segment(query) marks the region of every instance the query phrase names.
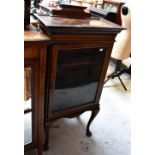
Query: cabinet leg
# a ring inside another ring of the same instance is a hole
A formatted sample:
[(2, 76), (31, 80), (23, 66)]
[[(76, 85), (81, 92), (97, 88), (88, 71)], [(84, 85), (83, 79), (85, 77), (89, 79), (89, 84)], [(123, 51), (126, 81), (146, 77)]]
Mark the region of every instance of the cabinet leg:
[(45, 139), (44, 148), (43, 146), (44, 151), (47, 151), (49, 148), (49, 126), (45, 126)]
[(38, 155), (42, 155), (42, 148), (38, 148)]
[(89, 138), (92, 134), (89, 128), (90, 128), (90, 125), (98, 113), (100, 109), (99, 110), (99, 106), (97, 109), (93, 109), (92, 112), (91, 116), (88, 122), (86, 129), (86, 134)]

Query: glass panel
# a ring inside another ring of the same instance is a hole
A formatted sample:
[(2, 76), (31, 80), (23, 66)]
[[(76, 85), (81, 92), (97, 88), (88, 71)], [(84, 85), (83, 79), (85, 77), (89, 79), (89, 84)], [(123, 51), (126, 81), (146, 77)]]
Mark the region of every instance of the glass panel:
[(83, 104), (86, 104), (95, 101), (95, 98), (102, 67), (105, 53), (104, 51), (103, 53), (103, 49), (95, 48), (93, 48), (88, 49), (72, 49), (62, 50), (58, 51), (57, 69), (56, 80), (55, 90), (54, 97), (54, 108), (53, 106), (54, 111), (55, 111)]
[(24, 145), (28, 144), (32, 142), (32, 109), (31, 94), (31, 68), (24, 68)]

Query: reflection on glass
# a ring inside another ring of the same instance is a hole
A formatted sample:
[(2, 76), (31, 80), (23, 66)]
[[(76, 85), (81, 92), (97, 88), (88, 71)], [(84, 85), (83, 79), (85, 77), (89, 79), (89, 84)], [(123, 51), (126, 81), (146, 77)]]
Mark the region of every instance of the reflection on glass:
[(102, 67), (105, 53), (104, 51), (98, 48), (91, 48), (89, 49), (74, 49), (60, 50), (58, 54), (57, 68), (56, 81), (54, 96), (54, 108), (53, 106), (54, 111), (55, 111), (76, 106), (78, 105), (85, 104), (95, 101), (95, 98), (97, 89)]
[(32, 117), (32, 113), (30, 112), (24, 115), (24, 145), (28, 144), (32, 142), (32, 129), (31, 131), (32, 127), (32, 120), (31, 122)]
[(116, 13), (117, 11), (117, 6), (114, 4), (109, 3), (105, 3), (103, 7), (104, 10), (108, 12), (111, 12)]
[(28, 144), (32, 142), (32, 110), (31, 95), (31, 68), (24, 68), (24, 145)]

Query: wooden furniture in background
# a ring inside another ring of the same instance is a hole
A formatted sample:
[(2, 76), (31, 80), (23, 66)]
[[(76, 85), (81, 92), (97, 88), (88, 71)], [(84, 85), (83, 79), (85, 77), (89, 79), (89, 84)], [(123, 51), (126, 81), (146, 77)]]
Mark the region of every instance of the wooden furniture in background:
[(46, 150), (48, 149), (49, 129), (50, 125), (56, 120), (60, 118), (66, 117), (68, 118), (75, 117), (81, 114), (86, 111), (91, 111), (92, 113), (87, 125), (86, 130), (86, 135), (91, 137), (90, 125), (96, 116), (99, 111), (99, 102), (108, 65), (114, 41), (116, 36), (122, 29), (119, 25), (115, 24), (104, 19), (97, 20), (93, 19), (84, 19), (64, 18), (60, 17), (40, 16), (36, 14), (34, 15), (39, 21), (41, 29), (49, 36), (51, 40), (51, 44), (48, 49), (47, 58), (46, 99), (45, 97), (45, 123), (44, 121), (46, 136), (44, 148)]
[(75, 4), (83, 6), (87, 6), (92, 14), (92, 15), (96, 15), (106, 19), (114, 22), (120, 25), (121, 25), (121, 6), (125, 3), (120, 0), (116, 1), (117, 0), (108, 0), (98, 1), (84, 0), (86, 1), (80, 0), (71, 0), (71, 4)]
[(121, 24), (121, 8), (124, 3), (125, 5), (125, 3), (121, 1), (111, 0), (104, 0), (101, 8), (105, 11), (110, 12), (116, 13), (116, 18), (115, 23), (119, 24), (120, 26)]
[(31, 0), (24, 0), (24, 29), (28, 29), (27, 28), (30, 23), (30, 8)]
[(102, 4), (102, 2), (100, 2), (93, 0), (71, 0), (71, 4), (75, 5), (79, 5), (89, 7), (99, 7), (100, 8)]
[(91, 16), (91, 15), (90, 13), (85, 11), (87, 7), (81, 6), (77, 6), (70, 4), (59, 4), (59, 5), (61, 9), (53, 9), (52, 12), (53, 15), (64, 17), (77, 18), (87, 18)]
[[(49, 38), (45, 35), (41, 33), (36, 31), (35, 27), (30, 26), (28, 31), (24, 31), (24, 86), (25, 84), (24, 94), (25, 100), (27, 100), (31, 98), (31, 109), (26, 111), (25, 109), (24, 113), (25, 115), (31, 112), (32, 112), (32, 116), (30, 122), (32, 122), (30, 126), (32, 126), (32, 137), (31, 142), (25, 145), (24, 146), (24, 150), (27, 151), (36, 147), (38, 151), (38, 155), (42, 155), (43, 134), (44, 110), (44, 99), (45, 91), (44, 93), (45, 83), (45, 79), (46, 59), (46, 47), (49, 42)], [(24, 139), (26, 138), (25, 136)]]

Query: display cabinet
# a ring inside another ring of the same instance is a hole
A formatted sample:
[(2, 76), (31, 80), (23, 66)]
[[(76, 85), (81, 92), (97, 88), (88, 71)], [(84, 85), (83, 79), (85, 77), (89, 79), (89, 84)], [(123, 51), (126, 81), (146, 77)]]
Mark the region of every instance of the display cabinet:
[(89, 18), (85, 19), (64, 18), (60, 17), (40, 16), (35, 13), (35, 17), (39, 20), (40, 28), (51, 38), (51, 43), (48, 48), (47, 59), (46, 89), (45, 98), (45, 123), (44, 121), (46, 135), (44, 149), (47, 150), (48, 148), (49, 132), (49, 128), (52, 123), (57, 119), (65, 117), (69, 118), (76, 117), (86, 111), (91, 111), (92, 113), (86, 127), (86, 135), (91, 137), (90, 125), (96, 116), (99, 111), (99, 102), (108, 65), (112, 48), (116, 35), (123, 29), (118, 25), (103, 19), (98, 20)]
[(40, 155), (42, 154), (43, 135), (44, 131), (43, 132), (44, 107), (44, 96), (45, 92), (44, 91), (45, 85), (44, 80), (45, 82), (45, 78), (46, 56), (46, 47), (49, 41), (47, 37), (39, 32), (35, 31), (35, 30), (31, 25), (28, 30), (24, 32), (24, 147), (25, 153), (29, 150), (36, 148), (37, 150), (37, 154)]

